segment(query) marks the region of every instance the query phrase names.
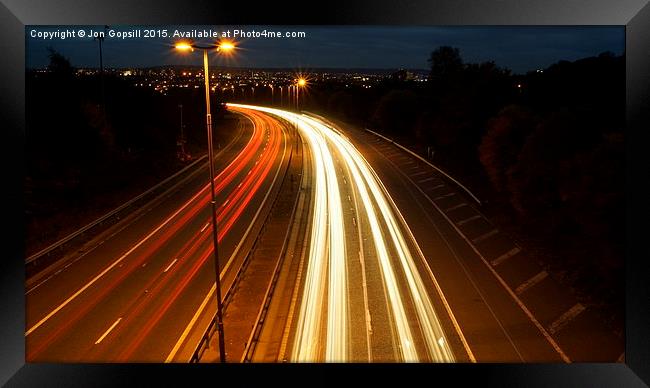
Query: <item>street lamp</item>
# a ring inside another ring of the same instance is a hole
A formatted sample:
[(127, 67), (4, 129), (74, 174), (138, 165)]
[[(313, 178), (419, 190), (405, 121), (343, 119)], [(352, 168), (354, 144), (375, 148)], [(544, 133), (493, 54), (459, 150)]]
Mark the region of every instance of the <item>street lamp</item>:
[(179, 103), (178, 107), (180, 108), (180, 137), (178, 142), (177, 143), (180, 147), (181, 160), (185, 161), (186, 156), (185, 147), (184, 149), (185, 141), (184, 131), (183, 116), (183, 105)]
[(296, 108), (299, 112), (300, 109), (299, 102), (300, 95), (299, 90), (307, 85), (307, 81), (306, 79), (301, 77), (301, 78), (298, 79), (296, 85)]
[(208, 60), (208, 51), (213, 49), (218, 52), (227, 53), (235, 49), (234, 42), (223, 41), (219, 43), (206, 46), (202, 46), (187, 42), (178, 42), (175, 46), (176, 50), (187, 51), (194, 51), (194, 49), (199, 49), (203, 50), (204, 77), (205, 83), (206, 119), (208, 146), (209, 169), (211, 193), (211, 202), (213, 234), (214, 257), (216, 276), (217, 322), (219, 337), (220, 362), (226, 362), (225, 345), (223, 323), (220, 272), (218, 249), (218, 240), (216, 210), (216, 203), (214, 183), (214, 167), (211, 112), (210, 107), (210, 98)]

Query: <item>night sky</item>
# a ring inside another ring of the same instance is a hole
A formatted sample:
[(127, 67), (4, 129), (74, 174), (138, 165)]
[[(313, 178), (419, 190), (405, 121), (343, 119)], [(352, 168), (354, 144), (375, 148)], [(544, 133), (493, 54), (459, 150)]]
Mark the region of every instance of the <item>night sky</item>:
[[(128, 31), (134, 28), (167, 29), (171, 35), (174, 30), (207, 29), (221, 31), (239, 29), (247, 30), (304, 31), (306, 38), (256, 38), (238, 39), (239, 49), (233, 59), (213, 55), (211, 62), (217, 65), (258, 68), (286, 68), (304, 70), (320, 68), (411, 69), (427, 69), (429, 53), (443, 44), (458, 47), (465, 63), (492, 61), (517, 73), (543, 68), (560, 60), (573, 60), (596, 55), (604, 51), (622, 54), (625, 46), (625, 34), (623, 26), (563, 27), (408, 27), (329, 26), (325, 27), (297, 26), (111, 26), (115, 31)], [(167, 65), (202, 65), (201, 55), (176, 53), (170, 46), (175, 40), (171, 38), (139, 39), (123, 40), (106, 36), (104, 43), (104, 67), (143, 67)], [(98, 43), (90, 37), (46, 40), (30, 37), (30, 30), (45, 31), (90, 29), (103, 30), (103, 26), (41, 27), (26, 26), (26, 64), (28, 68), (42, 68), (48, 65), (48, 46), (68, 57), (74, 67), (99, 67)], [(197, 39), (197, 43), (211, 40)]]

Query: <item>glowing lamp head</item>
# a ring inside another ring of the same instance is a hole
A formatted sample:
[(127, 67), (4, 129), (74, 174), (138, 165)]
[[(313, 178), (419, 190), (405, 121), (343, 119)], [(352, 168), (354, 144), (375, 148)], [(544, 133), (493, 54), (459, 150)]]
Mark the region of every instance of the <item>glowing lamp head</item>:
[(297, 85), (301, 87), (305, 86), (307, 82), (306, 79), (302, 78), (301, 78), (297, 81)]
[(191, 44), (187, 42), (179, 42), (174, 45), (175, 49), (182, 51), (193, 51), (193, 48)]
[(219, 52), (220, 51), (225, 52), (229, 52), (235, 49), (235, 47), (236, 47), (234, 43), (229, 41), (221, 41), (218, 45)]

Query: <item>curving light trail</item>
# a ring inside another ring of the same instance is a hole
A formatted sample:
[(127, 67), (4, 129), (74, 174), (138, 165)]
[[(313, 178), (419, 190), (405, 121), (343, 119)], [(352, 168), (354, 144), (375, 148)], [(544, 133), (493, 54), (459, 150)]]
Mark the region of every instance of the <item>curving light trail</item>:
[[(347, 361), (350, 357), (349, 343), (348, 280), (346, 260), (346, 233), (337, 173), (334, 159), (342, 162), (359, 197), (367, 217), (372, 239), (369, 243), (374, 247), (386, 292), (390, 313), (396, 332), (395, 339), (400, 359), (409, 362), (426, 361), (451, 362), (455, 359), (413, 256), (420, 258), (421, 253), (407, 226), (389, 194), (370, 165), (348, 139), (335, 129), (319, 119), (277, 109), (236, 104), (227, 104), (232, 107), (253, 109), (274, 115), (294, 123), (309, 146), (313, 159), (314, 192), (311, 232), (306, 274), (291, 358), (296, 361)], [(417, 320), (419, 330), (414, 330), (413, 319)], [(423, 346), (416, 347), (416, 337)], [(324, 331), (325, 345), (321, 344)], [(357, 234), (347, 233), (348, 238)]]
[[(114, 294), (123, 290), (131, 278), (139, 275), (139, 269), (160, 257), (170, 255), (175, 258), (175, 266), (168, 265), (164, 271), (153, 273), (141, 281), (134, 294), (146, 289), (147, 298), (129, 297), (120, 302), (119, 325), (95, 344), (84, 351), (75, 349), (77, 359), (96, 359), (129, 362), (146, 341), (151, 341), (150, 335), (163, 321), (177, 319), (168, 315), (169, 311), (197, 286), (200, 272), (205, 270), (213, 251), (210, 230), (206, 228), (194, 233), (190, 230), (189, 238), (184, 241), (191, 224), (208, 225), (211, 215), (204, 213), (210, 200), (209, 189), (211, 185), (206, 184), (195, 194), (154, 229), (105, 269), (24, 333), (28, 342), (27, 360), (37, 361), (59, 343), (61, 339), (86, 322), (94, 313), (116, 299)], [(286, 149), (282, 147), (284, 140), (282, 127), (265, 115), (257, 113), (249, 116), (253, 124), (251, 137), (243, 149), (215, 178), (215, 192), (227, 197), (217, 211), (219, 225), (218, 242), (222, 241), (242, 218), (242, 214), (250, 207), (255, 195), (260, 193), (262, 184), (267, 181), (278, 157), (283, 161)], [(33, 340), (33, 333), (65, 308), (65, 321), (48, 330)], [(117, 339), (120, 332), (138, 326), (137, 334)], [(102, 353), (111, 349), (119, 350), (117, 355), (108, 356)], [(183, 243), (175, 246), (171, 244), (180, 239)], [(166, 247), (170, 252), (161, 254)], [(147, 314), (147, 309), (155, 311)]]

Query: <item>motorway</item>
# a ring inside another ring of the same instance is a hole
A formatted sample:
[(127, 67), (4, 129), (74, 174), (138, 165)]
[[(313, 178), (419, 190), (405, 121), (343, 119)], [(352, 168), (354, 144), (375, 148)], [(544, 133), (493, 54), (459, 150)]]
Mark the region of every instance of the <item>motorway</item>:
[(316, 119), (274, 109), (230, 104), (230, 107), (255, 109), (294, 123), (310, 149), (312, 169), (309, 173), (312, 197), (309, 227), (306, 236), (310, 246), (304, 253), (300, 289), (292, 308), (295, 312), (288, 332), (289, 342), (286, 350), (289, 361), (304, 362), (450, 362), (467, 359), (467, 353), (463, 346), (463, 337), (450, 309), (445, 308), (446, 302), (433, 274), (424, 268), (422, 254), (408, 226), (372, 168), (346, 137)]
[[(132, 220), (80, 258), (73, 257), (33, 281), (28, 280), (26, 292), (26, 359), (30, 362), (158, 362), (175, 359), (180, 349), (195, 346), (186, 342), (195, 337), (192, 325), (200, 318), (206, 303), (214, 291), (215, 272), (211, 234), (209, 185), (206, 164), (170, 196), (153, 202), (154, 208)], [(245, 254), (245, 244), (278, 186), (290, 155), (285, 128), (277, 121), (253, 112), (241, 121), (240, 135), (216, 157), (215, 189), (217, 193), (220, 270), (223, 288), (231, 284)]]
[[(317, 116), (258, 106), (228, 103), (228, 109), (240, 117), (238, 136), (217, 155), (217, 178), (220, 273), (224, 290), (234, 290), (224, 315), (228, 361), (297, 362), (562, 362), (616, 359), (622, 350), (619, 342), (593, 328), (594, 317), (549, 280), (546, 273), (523, 259), (521, 249), (490, 223), (472, 203), (472, 199), (422, 161), (374, 135)], [(213, 318), (215, 289), (206, 165), (201, 167), (171, 195), (155, 200), (145, 214), (124, 221), (116, 232), (78, 258), (73, 255), (28, 281), (26, 339), (28, 361), (188, 362)], [(203, 362), (215, 361), (216, 335), (211, 336)], [(592, 333), (600, 338), (591, 349), (586, 342)], [(272, 211), (272, 204), (281, 193), (280, 210)], [(283, 226), (265, 233), (265, 223)], [(300, 159), (290, 159), (301, 142)], [(299, 190), (294, 190), (294, 176), (299, 176)]]
[(523, 256), (521, 249), (495, 227), (472, 204), (473, 199), (420, 160), (377, 137), (315, 115), (297, 114), (269, 108), (249, 107), (295, 123), (309, 149), (312, 165), (305, 187), (310, 188), (311, 214), (304, 238), (308, 243), (305, 249), (296, 248), (298, 263), (284, 271), (296, 272), (269, 309), (276, 315), (265, 318), (266, 331), (259, 336), (261, 345), (251, 361), (327, 362), (532, 362), (613, 361), (620, 358), (622, 341), (599, 327), (598, 317), (586, 311), (569, 293)]

